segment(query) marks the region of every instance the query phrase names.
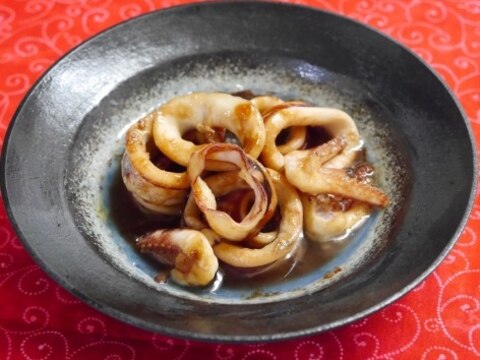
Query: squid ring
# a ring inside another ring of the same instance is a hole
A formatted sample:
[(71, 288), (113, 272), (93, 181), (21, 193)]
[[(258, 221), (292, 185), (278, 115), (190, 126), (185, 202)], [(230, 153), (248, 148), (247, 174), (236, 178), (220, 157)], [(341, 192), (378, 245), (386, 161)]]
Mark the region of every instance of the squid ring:
[(289, 129), (288, 136), (286, 140), (283, 144), (277, 146), (279, 152), (283, 155), (285, 155), (292, 151), (298, 150), (302, 148), (306, 142), (306, 137), (307, 131), (306, 127), (300, 126), (294, 126)]
[(171, 275), (174, 281), (182, 285), (198, 286), (202, 286), (206, 285), (212, 281), (218, 269), (218, 261), (208, 240), (203, 233), (195, 230), (185, 229), (174, 229), (172, 230), (158, 230), (150, 234), (145, 235), (137, 239), (136, 245), (143, 253), (147, 252), (154, 256), (161, 263), (175, 267), (171, 271)]
[[(249, 188), (248, 184), (238, 176), (238, 172), (232, 171), (230, 172), (225, 172), (209, 176), (204, 180), (209, 188), (218, 196), (222, 196), (236, 190), (247, 189)], [(183, 216), (184, 222), (188, 227), (204, 232), (205, 229), (209, 229), (209, 225), (203, 221), (201, 217), (202, 213), (196, 204), (193, 195), (188, 197)], [(264, 175), (264, 182), (268, 189), (270, 194), (268, 208), (261, 222), (257, 227), (262, 228), (272, 217), (275, 213), (277, 205), (277, 196), (273, 182), (268, 172), (264, 169), (262, 165), (256, 162), (263, 174), (255, 175), (259, 178)], [(274, 240), (274, 231), (267, 233), (259, 233), (248, 241), (255, 246), (260, 247)], [(254, 199), (254, 192), (249, 192), (240, 200), (239, 209), (240, 218), (245, 218), (248, 214), (249, 207)], [(212, 238), (210, 231), (208, 238)], [(221, 238), (217, 235), (217, 239)]]
[(132, 166), (138, 173), (142, 177), (148, 182), (156, 186), (172, 189), (188, 189), (190, 185), (188, 176), (186, 172), (180, 173), (176, 173), (163, 170), (154, 165), (150, 159), (150, 155), (147, 149), (148, 144), (152, 138), (152, 132), (154, 113), (148, 115), (130, 127), (126, 135), (125, 146), (126, 153)]
[(301, 237), (303, 225), (303, 211), (300, 198), (295, 188), (289, 184), (283, 175), (269, 169), (269, 172), (275, 186), (279, 202), (279, 205), (282, 217), (275, 239), (267, 245), (259, 249), (253, 249), (239, 246), (235, 244), (224, 242), (218, 244), (213, 247), (215, 253), (219, 259), (226, 263), (235, 267), (244, 268), (249, 268), (262, 266), (270, 264), (286, 256), (296, 249)]
[(147, 212), (158, 213), (166, 215), (179, 215), (183, 208), (186, 197), (186, 191), (182, 190), (170, 189), (157, 186), (149, 182), (139, 174), (137, 170), (132, 166), (130, 160), (126, 154), (125, 154), (122, 160), (122, 178), (125, 185), (141, 209)]
[(175, 98), (163, 105), (155, 112), (153, 129), (154, 139), (157, 146), (166, 156), (180, 165), (187, 166), (193, 153), (202, 147), (182, 138), (183, 134), (192, 129), (208, 127), (208, 128), (223, 127), (235, 134), (239, 140), (245, 152), (254, 158), (259, 156), (263, 148), (265, 140), (265, 131), (262, 117), (254, 105), (249, 101), (242, 98), (220, 93), (195, 93)]
[[(264, 224), (264, 217), (267, 213), (269, 205), (271, 194), (268, 194), (261, 182), (254, 174), (257, 170), (254, 167), (253, 162), (239, 146), (231, 144), (217, 143), (215, 144), (205, 145), (200, 150), (193, 153), (190, 163), (186, 169), (191, 181), (191, 196), (193, 195), (195, 202), (203, 214), (211, 229), (224, 238), (234, 241), (240, 241), (255, 235)], [(214, 194), (207, 184), (200, 176), (204, 170), (209, 159), (216, 162), (235, 166), (238, 170), (238, 176), (254, 191), (255, 197), (254, 203), (246, 217), (239, 222), (234, 221), (228, 213), (217, 210), (217, 203)]]
[[(260, 232), (252, 238), (248, 240), (247, 244), (251, 247), (260, 248), (270, 243), (275, 239), (277, 235), (277, 231), (272, 231), (270, 232)], [(238, 206), (239, 210), (240, 218), (244, 218), (248, 212), (253, 200), (254, 200), (254, 196), (253, 192), (249, 192), (244, 196), (242, 197)]]
[(356, 151), (361, 145), (360, 137), (356, 126), (352, 118), (347, 114), (340, 110), (331, 108), (309, 107), (304, 107), (294, 106), (276, 112), (265, 121), (266, 138), (264, 148), (262, 152), (261, 158), (266, 166), (278, 171), (283, 171), (285, 163), (284, 155), (280, 152), (275, 142), (276, 138), (283, 129), (293, 126), (317, 126), (322, 127), (334, 138), (341, 138), (346, 141), (346, 145), (340, 154), (325, 165), (329, 167), (340, 168), (346, 167), (350, 165), (356, 156)]
[(304, 213), (304, 228), (305, 234), (309, 240), (316, 241), (325, 241), (334, 239), (347, 234), (365, 222), (371, 213), (372, 207), (364, 202), (354, 201), (348, 210), (344, 211), (326, 210), (318, 209), (316, 197), (302, 194), (301, 197)]
[[(298, 101), (292, 101), (286, 102), (274, 96), (260, 96), (252, 99), (251, 101), (259, 110), (263, 118), (266, 119), (278, 111), (284, 109), (295, 106), (307, 106), (306, 103)], [(306, 141), (307, 130), (305, 126), (294, 126), (289, 129), (288, 136), (284, 144), (277, 146), (280, 153), (284, 155), (294, 150), (298, 150), (302, 148)]]
[(254, 193), (249, 191), (246, 195), (241, 198), (239, 204), (235, 205), (238, 206), (240, 217), (240, 218), (244, 218), (248, 213), (248, 211), (252, 204), (254, 200)]
[[(224, 172), (209, 176), (204, 180), (209, 188), (211, 188), (213, 192), (220, 196), (224, 195), (234, 190), (241, 189), (248, 189), (249, 187), (245, 181), (239, 177), (237, 171), (232, 171), (228, 172)], [(202, 230), (210, 226), (202, 220), (202, 213), (196, 204), (193, 194), (192, 192), (187, 200), (183, 214), (184, 224), (193, 229)]]
[(325, 194), (332, 194), (361, 201), (375, 206), (384, 207), (388, 204), (388, 197), (382, 190), (365, 182), (360, 181), (356, 178), (350, 177), (345, 169), (340, 169), (328, 168), (323, 165), (341, 153), (345, 146), (345, 140), (337, 138), (315, 148), (307, 150), (291, 152), (285, 156), (285, 174), (289, 182), (302, 192), (312, 195)]
[(263, 96), (254, 97), (254, 98), (250, 100), (257, 108), (262, 116), (262, 117), (266, 117), (264, 115), (272, 108), (278, 105), (280, 105), (284, 103), (284, 101), (278, 97), (267, 95)]

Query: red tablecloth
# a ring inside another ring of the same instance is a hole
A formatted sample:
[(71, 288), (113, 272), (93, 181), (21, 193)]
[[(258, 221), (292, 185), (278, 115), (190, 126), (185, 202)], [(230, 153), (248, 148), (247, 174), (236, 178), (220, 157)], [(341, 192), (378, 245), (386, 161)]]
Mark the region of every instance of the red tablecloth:
[[(383, 310), (354, 324), (319, 335), (292, 341), (269, 344), (238, 345), (205, 343), (175, 339), (137, 329), (106, 316), (79, 301), (62, 289), (35, 265), (18, 240), (6, 216), (4, 208), (0, 206), (0, 359), (142, 359), (146, 358), (169, 359), (217, 359), (221, 360), (300, 359), (469, 359), (480, 358), (480, 221), (480, 204), (478, 200), (463, 235), (453, 250), (439, 268), (411, 293)], [(118, 22), (151, 10), (187, 2), (172, 0), (132, 0), (124, 1), (102, 0), (8, 0), (0, 3), (0, 142), (15, 110), (24, 95), (37, 78), (58, 58), (81, 41)], [(334, 11), (362, 21), (394, 37), (420, 55), (446, 80), (460, 100), (471, 122), (476, 138), (480, 139), (480, 0), (425, 1), (411, 0), (305, 0), (296, 2)]]

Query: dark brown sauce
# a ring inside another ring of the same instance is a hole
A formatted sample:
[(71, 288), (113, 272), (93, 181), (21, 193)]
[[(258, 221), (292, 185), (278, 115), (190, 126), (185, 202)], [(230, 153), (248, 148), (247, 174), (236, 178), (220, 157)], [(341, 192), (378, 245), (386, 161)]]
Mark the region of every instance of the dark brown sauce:
[(258, 96), (251, 91), (249, 90), (242, 90), (244, 91), (240, 91), (236, 92), (230, 94), (233, 96), (237, 96), (247, 100), (250, 100)]
[(323, 144), (327, 142), (332, 139), (332, 137), (324, 128), (320, 127), (314, 127), (310, 126), (307, 130), (307, 135), (305, 149), (309, 149)]

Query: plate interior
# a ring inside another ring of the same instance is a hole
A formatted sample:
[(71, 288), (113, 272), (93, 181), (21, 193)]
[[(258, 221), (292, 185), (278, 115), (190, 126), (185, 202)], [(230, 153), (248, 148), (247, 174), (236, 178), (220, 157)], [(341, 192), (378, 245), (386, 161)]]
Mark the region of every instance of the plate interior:
[[(392, 226), (403, 212), (406, 196), (409, 188), (408, 165), (405, 154), (399, 151), (399, 139), (389, 120), (392, 116), (365, 88), (352, 79), (297, 59), (236, 53), (223, 53), (184, 58), (149, 69), (123, 82), (103, 99), (85, 118), (73, 143), (67, 176), (67, 194), (77, 225), (102, 256), (126, 274), (158, 290), (199, 301), (222, 303), (255, 303), (279, 301), (312, 293), (325, 288), (347, 276), (351, 276), (387, 243), (393, 230)], [(276, 266), (264, 275), (246, 278), (219, 271), (213, 283), (205, 288), (184, 288), (170, 281), (159, 284), (153, 280), (160, 267), (144, 255), (140, 255), (133, 245), (134, 239), (133, 231), (126, 224), (131, 216), (140, 216), (121, 181), (120, 164), (124, 149), (124, 135), (128, 126), (171, 98), (193, 92), (232, 92), (249, 90), (258, 95), (271, 94), (286, 100), (302, 100), (317, 106), (338, 108), (347, 112), (353, 117), (366, 144), (368, 159), (375, 167), (379, 184), (389, 195), (391, 204), (386, 211), (374, 211), (366, 224), (346, 238), (327, 242), (303, 241), (297, 256)]]

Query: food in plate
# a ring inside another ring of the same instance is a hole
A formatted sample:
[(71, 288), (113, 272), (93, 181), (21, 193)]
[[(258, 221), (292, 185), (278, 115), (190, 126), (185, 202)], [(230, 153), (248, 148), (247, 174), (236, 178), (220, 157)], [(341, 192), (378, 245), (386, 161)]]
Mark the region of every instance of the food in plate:
[(170, 275), (173, 281), (185, 286), (205, 286), (212, 282), (220, 265), (247, 271), (252, 268), (255, 273), (291, 256), (299, 249), (302, 241), (327, 241), (339, 238), (359, 227), (369, 216), (374, 208), (385, 208), (389, 201), (385, 192), (375, 185), (374, 166), (367, 162), (364, 145), (354, 120), (346, 113), (338, 109), (313, 106), (301, 101), (286, 101), (274, 96), (255, 96), (251, 94), (193, 93), (172, 99), (131, 126), (126, 135), (122, 171), (123, 182), (138, 206), (148, 216), (171, 217), (178, 219), (175, 228), (161, 228), (138, 237), (136, 244), (140, 251), (151, 255), (161, 263), (172, 268)]

